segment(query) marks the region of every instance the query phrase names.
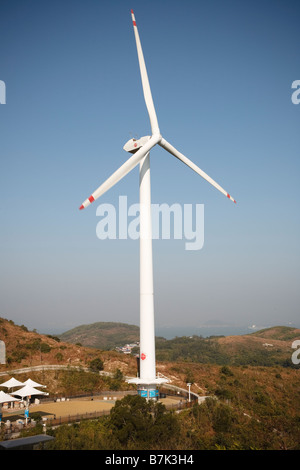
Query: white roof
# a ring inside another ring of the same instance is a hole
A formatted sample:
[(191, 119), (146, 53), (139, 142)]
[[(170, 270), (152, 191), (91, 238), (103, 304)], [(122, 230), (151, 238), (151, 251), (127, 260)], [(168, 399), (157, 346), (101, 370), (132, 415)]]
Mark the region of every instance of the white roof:
[(10, 388), (24, 385), (25, 384), (21, 382), (12, 377), (12, 378), (5, 382), (1, 384), (0, 385), (1, 387), (5, 387)]
[(29, 385), (33, 387), (46, 387), (46, 385), (42, 385), (34, 381), (29, 378), (30, 379), (27, 379), (24, 383), (25, 385)]
[(49, 395), (45, 392), (43, 392), (29, 385), (25, 385), (25, 386), (18, 390), (14, 392), (10, 392), (14, 395), (17, 395), (23, 397), (28, 397), (34, 395)]
[(18, 401), (20, 400), (16, 398), (9, 395), (2, 391), (0, 391), (0, 403), (5, 403), (14, 401)]

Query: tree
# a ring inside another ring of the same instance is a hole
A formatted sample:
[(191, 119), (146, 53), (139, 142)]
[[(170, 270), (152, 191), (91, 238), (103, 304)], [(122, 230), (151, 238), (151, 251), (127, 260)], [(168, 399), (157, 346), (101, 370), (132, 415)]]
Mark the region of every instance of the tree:
[(103, 361), (98, 357), (89, 362), (89, 366), (91, 371), (94, 372), (98, 372), (104, 369)]
[(110, 426), (116, 439), (124, 446), (130, 441), (134, 443), (138, 441), (143, 442), (147, 441), (152, 424), (151, 408), (149, 403), (143, 398), (139, 396), (134, 396), (126, 395), (123, 400), (118, 400), (115, 405), (110, 414)]
[(193, 373), (189, 368), (186, 372), (186, 375), (185, 382), (188, 383), (192, 384), (196, 381), (195, 380)]
[(162, 446), (170, 445), (170, 441), (179, 436), (179, 421), (176, 415), (166, 410), (165, 406), (160, 403), (148, 401), (144, 397), (128, 395), (121, 400), (118, 400), (110, 413), (110, 418), (108, 423), (108, 427), (111, 431), (113, 436), (121, 445), (123, 449), (149, 449)]
[(120, 369), (116, 369), (114, 374), (113, 378), (118, 381), (122, 381), (123, 379), (123, 374), (121, 370)]
[(229, 406), (222, 404), (218, 404), (214, 411), (213, 418), (213, 429), (218, 433), (230, 432), (232, 425), (234, 421), (234, 415), (231, 408)]

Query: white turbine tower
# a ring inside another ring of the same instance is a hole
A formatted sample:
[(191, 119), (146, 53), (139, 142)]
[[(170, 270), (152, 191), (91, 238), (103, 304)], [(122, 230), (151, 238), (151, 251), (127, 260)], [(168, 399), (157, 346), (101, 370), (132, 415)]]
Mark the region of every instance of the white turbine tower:
[(150, 120), (151, 128), (151, 136), (146, 136), (139, 139), (130, 139), (123, 147), (125, 151), (134, 154), (82, 203), (80, 210), (85, 208), (111, 188), (139, 164), (140, 210), (140, 376), (129, 381), (138, 385), (138, 393), (148, 399), (158, 397), (158, 385), (164, 383), (166, 379), (156, 378), (155, 349), (154, 310), (153, 287), (152, 237), (151, 212), (150, 162), (149, 151), (158, 144), (193, 170), (232, 201), (237, 202), (226, 191), (195, 164), (177, 150), (161, 136), (150, 87), (141, 44), (134, 14), (131, 10), (134, 31), (136, 43), (144, 97)]

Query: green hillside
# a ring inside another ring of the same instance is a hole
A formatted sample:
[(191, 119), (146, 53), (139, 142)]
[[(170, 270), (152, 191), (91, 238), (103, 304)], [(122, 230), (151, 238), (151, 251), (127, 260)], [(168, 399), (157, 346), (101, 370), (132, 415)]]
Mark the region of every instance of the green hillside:
[(63, 341), (75, 344), (80, 344), (86, 347), (91, 347), (104, 350), (110, 350), (128, 343), (133, 343), (139, 340), (139, 327), (123, 323), (111, 322), (97, 322), (93, 324), (81, 325), (65, 332), (58, 337)]
[(299, 368), (291, 362), (292, 348), (292, 343), (294, 339), (300, 339), (300, 330), (289, 327), (276, 326), (250, 334), (235, 336), (202, 338), (198, 336), (186, 337), (177, 337), (168, 341), (160, 339), (156, 340), (156, 356), (158, 360), (171, 361), (187, 361), (205, 364), (234, 365), (271, 366), (279, 365)]
[(272, 327), (263, 329), (256, 332), (252, 333), (253, 336), (255, 336), (277, 340), (288, 341), (292, 341), (300, 338), (299, 331), (300, 330), (292, 327), (282, 326), (275, 326), (277, 327)]

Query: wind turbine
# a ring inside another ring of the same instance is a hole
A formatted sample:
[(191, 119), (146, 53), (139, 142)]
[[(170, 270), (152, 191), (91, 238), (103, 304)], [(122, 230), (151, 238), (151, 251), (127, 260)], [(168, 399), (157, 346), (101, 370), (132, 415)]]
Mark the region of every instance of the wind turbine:
[(168, 380), (156, 377), (155, 351), (154, 307), (153, 290), (152, 232), (151, 217), (150, 157), (149, 152), (155, 145), (159, 145), (193, 170), (232, 201), (237, 203), (225, 190), (202, 170), (163, 138), (160, 131), (151, 92), (141, 44), (133, 9), (131, 11), (144, 97), (149, 116), (151, 128), (151, 136), (145, 136), (137, 140), (132, 138), (122, 148), (133, 155), (98, 188), (80, 206), (80, 210), (84, 209), (116, 184), (139, 164), (140, 213), (140, 376), (129, 381), (132, 383), (136, 383), (138, 387), (138, 393), (148, 399), (158, 397), (158, 386)]

